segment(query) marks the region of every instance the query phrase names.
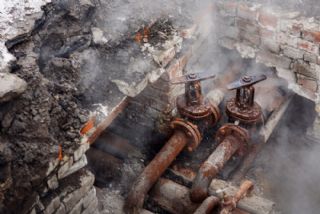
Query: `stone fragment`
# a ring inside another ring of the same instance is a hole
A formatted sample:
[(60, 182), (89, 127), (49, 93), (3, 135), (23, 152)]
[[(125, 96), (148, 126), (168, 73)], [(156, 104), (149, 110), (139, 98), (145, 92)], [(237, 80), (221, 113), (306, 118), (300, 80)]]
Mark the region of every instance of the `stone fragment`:
[(93, 27), (91, 28), (92, 38), (94, 43), (100, 45), (104, 45), (108, 43), (108, 39), (104, 36), (104, 32), (99, 28)]
[(58, 180), (56, 175), (53, 175), (50, 179), (49, 178), (47, 182), (49, 189), (53, 190), (58, 188), (59, 186)]
[(89, 207), (89, 206), (92, 202), (93, 201), (95, 200), (97, 196), (96, 195), (96, 191), (95, 187), (92, 187), (92, 188), (83, 199), (83, 207), (85, 208)]
[(48, 167), (46, 174), (47, 177), (52, 172), (53, 172), (59, 164), (59, 160), (57, 158), (49, 162)]
[(27, 84), (25, 81), (13, 74), (7, 73), (0, 73), (0, 103), (9, 101), (10, 100), (16, 97), (24, 92), (27, 88)]
[(60, 203), (60, 207), (58, 208), (54, 214), (65, 214), (66, 212), (66, 211), (65, 207), (63, 203)]
[(175, 48), (176, 47), (172, 47), (164, 51), (159, 51), (152, 54), (154, 60), (160, 67), (164, 67), (168, 65), (168, 64), (174, 57), (176, 53)]
[(61, 178), (67, 177), (69, 175), (79, 170), (85, 166), (87, 165), (87, 160), (86, 155), (82, 155), (81, 159), (76, 162), (74, 162), (72, 166), (70, 166), (62, 175), (61, 173)]
[(290, 58), (297, 59), (302, 59), (304, 55), (304, 51), (288, 46), (284, 46), (283, 49), (283, 54), (288, 57)]
[(73, 155), (74, 161), (78, 161), (85, 153), (90, 147), (90, 144), (88, 143), (82, 143), (82, 145), (81, 143), (79, 147), (74, 153), (74, 157)]
[(80, 214), (82, 210), (83, 203), (82, 200), (83, 202), (82, 198), (72, 209), (69, 213), (70, 214)]
[(59, 196), (56, 196), (56, 197), (51, 200), (51, 201), (47, 206), (44, 211), (45, 214), (51, 214), (55, 212), (62, 204), (61, 204)]
[(72, 192), (67, 194), (62, 201), (65, 206), (67, 212), (68, 212), (83, 198), (92, 187), (94, 182), (94, 176), (91, 172), (87, 171), (81, 175), (79, 185), (81, 186), (80, 188), (75, 190)]
[(68, 157), (70, 158), (62, 165), (58, 171), (58, 179), (62, 179), (62, 178), (66, 177), (66, 175), (73, 163), (73, 159), (72, 157)]
[(257, 54), (256, 60), (258, 63), (262, 63), (268, 66), (269, 67), (274, 67), (278, 68), (289, 69), (291, 64), (291, 60), (288, 58), (284, 56), (274, 54), (270, 52), (264, 51), (259, 51)]

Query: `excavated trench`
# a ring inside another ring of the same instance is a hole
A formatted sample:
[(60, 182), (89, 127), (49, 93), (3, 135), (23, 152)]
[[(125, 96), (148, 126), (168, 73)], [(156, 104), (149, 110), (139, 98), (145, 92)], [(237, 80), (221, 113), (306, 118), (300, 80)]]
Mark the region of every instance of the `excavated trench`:
[[(228, 181), (233, 185), (240, 185), (242, 179), (249, 179), (254, 182), (254, 194), (263, 198), (267, 198), (275, 203), (276, 207), (271, 206), (271, 210), (261, 210), (261, 213), (286, 212), (291, 208), (286, 200), (285, 185), (281, 182), (275, 182), (273, 177), (277, 172), (280, 164), (285, 168), (287, 163), (277, 163), (278, 159), (286, 162), (285, 157), (274, 157), (272, 153), (280, 151), (283, 144), (282, 139), (288, 129), (293, 133), (285, 141), (286, 146), (292, 150), (297, 149), (296, 155), (300, 154), (296, 146), (304, 148), (315, 143), (305, 137), (307, 130), (312, 124), (316, 113), (309, 110), (314, 108), (314, 104), (306, 99), (296, 95), (292, 96), (283, 80), (273, 77), (273, 70), (260, 66), (253, 67), (268, 75), (269, 80), (257, 86), (256, 99), (265, 106), (264, 115), (266, 119), (265, 123), (268, 123), (268, 117), (273, 118), (274, 114), (287, 102), (279, 100), (289, 96), (290, 103), (283, 115), (274, 128), (274, 132), (266, 143), (260, 142), (258, 138), (252, 144), (259, 147), (256, 155), (245, 171), (241, 171), (241, 166), (245, 160), (244, 156), (236, 155), (229, 160), (224, 168), (219, 172), (217, 179)], [(138, 113), (135, 104), (131, 103), (119, 116), (94, 144), (87, 153), (90, 169), (96, 174), (96, 181), (102, 212), (106, 213), (110, 212), (121, 213), (121, 209), (129, 192), (138, 176), (164, 145), (170, 135), (162, 134), (155, 129), (136, 129), (138, 124), (142, 124), (149, 119), (144, 117), (138, 119), (134, 116)], [(223, 115), (218, 125), (208, 130), (205, 134), (203, 140), (198, 148), (191, 153), (185, 150), (179, 155), (161, 177), (156, 187), (152, 189), (144, 204), (144, 208), (155, 213), (177, 213), (181, 212), (192, 213), (194, 209), (191, 204), (185, 205), (189, 210), (187, 211), (180, 207), (179, 194), (174, 192), (179, 190), (180, 186), (174, 186), (180, 184), (183, 192), (187, 188), (191, 188), (196, 173), (201, 165), (211, 153), (215, 150), (218, 145), (214, 138), (217, 131), (228, 119), (221, 109)], [(244, 72), (252, 70), (252, 62), (248, 61), (238, 65)], [(209, 81), (206, 85), (206, 90), (210, 91), (222, 83)], [(234, 92), (228, 92), (219, 108), (225, 109), (225, 101), (234, 96)], [(166, 188), (165, 182), (174, 182), (171, 190)], [(281, 175), (276, 175), (280, 179), (288, 177), (284, 171)], [(296, 185), (302, 185), (303, 181), (294, 179)], [(300, 170), (300, 166), (288, 164), (295, 169)], [(161, 188), (169, 192), (160, 193)], [(105, 199), (111, 203), (104, 204)], [(236, 177), (241, 173), (241, 179)], [(169, 201), (174, 200), (176, 204)], [(259, 202), (263, 204), (268, 202)], [(314, 206), (309, 209), (312, 210)]]

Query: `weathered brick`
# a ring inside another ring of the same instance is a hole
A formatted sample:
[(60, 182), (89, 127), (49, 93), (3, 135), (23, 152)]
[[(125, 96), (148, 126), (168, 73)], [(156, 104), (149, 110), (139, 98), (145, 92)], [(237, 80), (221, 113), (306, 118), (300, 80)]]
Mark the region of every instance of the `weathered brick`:
[(259, 31), (260, 31), (260, 35), (261, 39), (275, 40), (276, 38), (276, 36), (275, 31), (273, 31), (266, 29), (261, 28)]
[(296, 76), (294, 72), (292, 70), (286, 69), (277, 68), (276, 71), (277, 69), (277, 73), (278, 77), (282, 78), (286, 80), (290, 83), (295, 83), (296, 81)]
[(278, 16), (270, 9), (265, 8), (261, 8), (259, 11), (258, 20), (259, 24), (264, 27), (268, 29), (276, 30), (275, 29), (277, 28), (278, 24)]
[(288, 57), (290, 58), (297, 59), (302, 59), (304, 55), (304, 51), (300, 50), (299, 49), (288, 46), (284, 46), (282, 47), (283, 51), (283, 54)]
[(48, 179), (47, 184), (49, 188), (49, 189), (53, 190), (58, 188), (59, 186), (58, 180), (56, 175), (53, 175), (52, 177)]
[(278, 54), (280, 51), (280, 46), (275, 40), (267, 39), (262, 39), (261, 37), (261, 49), (264, 50), (270, 51), (270, 52)]
[(317, 43), (320, 43), (320, 31), (316, 30), (303, 30), (302, 33), (303, 38), (309, 41)]
[(224, 37), (226, 37), (236, 39), (239, 37), (239, 32), (240, 34), (239, 28), (231, 26), (224, 28), (223, 30), (219, 32), (219, 36)]
[(300, 49), (304, 50), (308, 52), (313, 53), (318, 55), (319, 53), (319, 45), (317, 45), (308, 41), (300, 39), (299, 39), (297, 43), (297, 47)]
[(152, 54), (154, 60), (160, 67), (164, 67), (168, 65), (168, 64), (174, 57), (176, 53), (176, 51), (175, 47), (172, 47), (164, 51), (159, 51), (159, 53)]
[(299, 23), (294, 23), (291, 27), (291, 29), (289, 31), (290, 34), (294, 36), (301, 37), (302, 37), (302, 34), (303, 24)]
[(242, 41), (244, 40), (256, 46), (259, 46), (260, 44), (260, 37), (256, 34), (252, 33), (242, 30), (240, 30), (239, 36)]
[(259, 51), (257, 54), (256, 61), (260, 63), (262, 63), (270, 67), (274, 67), (279, 68), (289, 69), (291, 64), (291, 60), (288, 58), (284, 56), (282, 56), (265, 51)]
[(52, 199), (51, 200), (51, 201), (47, 206), (44, 211), (45, 214), (51, 214), (55, 212), (60, 206), (61, 203), (60, 200), (59, 196), (57, 196)]
[(235, 48), (236, 40), (231, 38), (226, 38), (226, 37), (224, 38), (220, 38), (218, 42), (219, 45), (225, 48), (229, 49), (233, 49)]
[(61, 179), (65, 177), (64, 175), (65, 175), (72, 165), (73, 163), (73, 157), (69, 157), (67, 161), (65, 161), (65, 162), (60, 168), (58, 171), (58, 179)]
[(252, 44), (249, 44), (245, 42), (241, 42), (243, 43), (236, 43), (235, 46), (236, 50), (238, 51), (243, 58), (254, 58), (256, 55), (256, 51), (257, 51), (253, 46), (252, 48)]
[(276, 35), (276, 41), (281, 45), (287, 45), (293, 47), (297, 47), (298, 41), (300, 39), (294, 36), (290, 35), (289, 35), (281, 32)]
[(305, 59), (303, 60), (309, 62), (313, 63), (317, 63), (318, 57), (318, 55), (311, 53), (305, 52), (304, 55), (303, 59)]
[(239, 3), (237, 13), (238, 17), (250, 20), (257, 20), (258, 10), (260, 6), (261, 5), (250, 5), (246, 3)]
[(256, 23), (249, 20), (242, 19), (240, 18), (236, 18), (236, 27), (237, 27), (242, 30), (246, 31), (247, 33), (258, 34), (259, 34), (260, 27), (259, 29), (259, 27)]
[(293, 71), (301, 75), (303, 75), (310, 78), (317, 79), (317, 68), (315, 64), (311, 63), (307, 63), (302, 60), (298, 60), (293, 63)]
[(305, 89), (306, 89), (313, 92), (317, 92), (318, 86), (317, 81), (316, 81), (312, 79), (307, 78), (301, 75), (298, 75), (297, 78), (298, 79), (297, 82), (299, 85)]
[(216, 23), (215, 25), (218, 29), (220, 26), (220, 29), (223, 29), (228, 27), (235, 26), (236, 22), (236, 18), (232, 16), (227, 16), (229, 17), (221, 17), (216, 20)]
[(219, 14), (223, 16), (236, 16), (238, 4), (238, 2), (234, 1), (219, 1), (221, 2), (217, 2), (216, 4), (219, 11)]
[(183, 29), (180, 31), (180, 35), (182, 38), (189, 39), (193, 37), (197, 28), (197, 25), (193, 24), (195, 25), (192, 25), (191, 27)]

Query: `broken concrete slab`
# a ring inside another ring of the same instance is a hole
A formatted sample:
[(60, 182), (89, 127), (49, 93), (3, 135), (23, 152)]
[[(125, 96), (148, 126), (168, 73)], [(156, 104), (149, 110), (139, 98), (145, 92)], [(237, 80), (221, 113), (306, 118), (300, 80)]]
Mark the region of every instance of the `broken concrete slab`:
[(0, 73), (0, 103), (7, 102), (21, 94), (27, 89), (27, 83), (23, 80), (21, 79), (17, 76), (13, 74), (5, 73)]

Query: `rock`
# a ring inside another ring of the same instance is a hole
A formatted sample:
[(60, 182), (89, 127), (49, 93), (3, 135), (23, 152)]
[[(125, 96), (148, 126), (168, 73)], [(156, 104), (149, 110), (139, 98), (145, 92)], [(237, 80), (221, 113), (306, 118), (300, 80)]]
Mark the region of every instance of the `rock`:
[(48, 204), (44, 212), (46, 214), (50, 214), (55, 212), (53, 211), (55, 211), (60, 207), (60, 203), (62, 205), (60, 201), (60, 199), (58, 195), (57, 197), (53, 198), (50, 203), (51, 204)]
[(56, 175), (53, 176), (49, 179), (47, 183), (49, 188), (53, 190), (59, 187), (59, 185), (58, 180)]
[(27, 87), (27, 83), (23, 80), (16, 76), (17, 75), (6, 73), (0, 73), (0, 103), (6, 102), (12, 99), (21, 94), (25, 91)]
[(108, 43), (108, 39), (104, 36), (104, 32), (101, 29), (94, 27), (92, 29), (91, 27), (92, 38), (94, 43), (98, 45), (104, 45)]
[(3, 42), (0, 42), (0, 72), (8, 72), (9, 70), (9, 64), (15, 60), (15, 57), (9, 53)]
[(85, 155), (84, 154), (80, 160), (76, 162), (62, 174), (61, 174), (59, 178), (63, 178), (79, 170), (85, 166), (87, 165), (87, 159)]
[(90, 144), (88, 143), (84, 143), (82, 144), (81, 144), (79, 148), (74, 152), (74, 161), (78, 161), (90, 147)]
[(62, 179), (62, 178), (66, 177), (66, 175), (73, 164), (73, 158), (69, 158), (63, 166), (59, 169), (58, 174), (58, 179)]

